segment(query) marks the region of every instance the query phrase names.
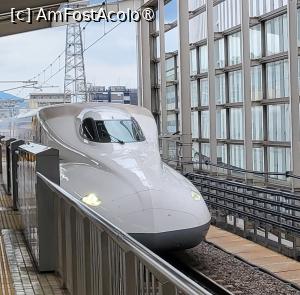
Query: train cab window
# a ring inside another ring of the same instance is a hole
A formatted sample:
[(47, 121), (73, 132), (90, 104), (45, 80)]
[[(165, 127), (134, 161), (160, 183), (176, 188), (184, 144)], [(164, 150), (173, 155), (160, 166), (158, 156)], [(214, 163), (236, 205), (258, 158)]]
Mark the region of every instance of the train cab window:
[(140, 142), (145, 140), (145, 138), (140, 127), (135, 119), (131, 118), (133, 119), (127, 120), (115, 120), (95, 121), (98, 134), (99, 138), (99, 142), (105, 143), (116, 142), (123, 144), (125, 143)]
[(83, 120), (82, 127), (82, 134), (85, 139), (92, 141), (97, 141), (97, 139), (95, 127), (95, 121), (91, 118), (87, 118)]

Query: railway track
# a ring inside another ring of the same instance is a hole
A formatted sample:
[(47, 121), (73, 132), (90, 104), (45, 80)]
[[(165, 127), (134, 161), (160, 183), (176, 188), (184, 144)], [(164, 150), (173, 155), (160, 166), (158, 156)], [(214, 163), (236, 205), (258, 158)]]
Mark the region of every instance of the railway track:
[(175, 253), (177, 254), (173, 254), (163, 255), (162, 258), (164, 259), (173, 266), (175, 267), (191, 279), (200, 285), (212, 294), (215, 295), (233, 295), (233, 293), (228, 290), (220, 284), (207, 276), (202, 272), (194, 266), (193, 266), (191, 261), (187, 261), (186, 256), (182, 253)]
[(161, 255), (161, 257), (202, 287), (212, 294), (219, 294), (224, 295), (233, 294), (256, 295), (266, 294), (267, 295), (300, 295), (299, 287), (281, 279), (273, 274), (266, 271), (252, 264), (237, 257), (231, 253), (225, 251), (211, 243), (203, 242), (198, 246), (189, 250)]

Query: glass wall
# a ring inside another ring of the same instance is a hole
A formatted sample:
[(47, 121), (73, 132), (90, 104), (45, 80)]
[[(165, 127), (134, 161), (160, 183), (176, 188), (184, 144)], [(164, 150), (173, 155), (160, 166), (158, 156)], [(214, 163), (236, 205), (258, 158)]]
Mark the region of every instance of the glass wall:
[(271, 62), (266, 65), (267, 77), (267, 82), (266, 80), (267, 88), (267, 98), (270, 99), (278, 98), (287, 97), (289, 96), (288, 75), (288, 61), (286, 60), (281, 60), (283, 61)]
[(229, 75), (229, 102), (233, 103), (238, 102), (242, 102), (243, 100), (243, 96), (242, 91), (243, 93), (242, 77), (242, 73), (239, 69), (239, 71), (230, 72)]
[[(291, 162), (290, 106), (289, 73), (288, 52), (289, 48), (288, 34), (287, 0), (249, 0), (250, 4), (249, 17), (265, 16), (268, 12), (268, 17), (257, 18), (255, 23), (251, 21), (250, 26), (251, 98), (244, 97), (244, 91), (242, 49), (243, 32), (241, 32), (241, 0), (215, 1), (214, 10), (214, 30), (215, 34), (214, 53), (214, 61), (216, 116), (217, 157), (219, 164), (227, 164), (240, 168), (245, 168), (245, 158), (244, 103), (245, 99), (251, 99), (252, 138), (253, 144), (252, 154), (253, 160), (253, 170), (268, 172), (285, 172), (291, 169)], [(188, 0), (190, 15), (189, 25), (190, 59), (191, 118), (193, 143), (193, 159), (197, 162), (206, 157), (210, 157), (210, 117), (209, 78), (213, 73), (209, 72), (207, 41), (207, 23), (205, 7), (206, 0)], [(166, 98), (166, 105), (168, 112), (168, 132), (174, 133), (180, 129), (180, 98), (178, 94), (179, 85), (177, 71), (181, 70), (178, 64), (178, 29), (175, 23), (177, 19), (177, 1), (171, 0), (165, 5), (167, 9), (165, 23), (172, 23), (173, 28), (165, 33), (167, 58), (166, 63), (166, 77), (167, 81)], [(298, 9), (298, 43), (300, 47), (300, 9)], [(300, 58), (296, 61), (299, 65), (299, 86), (300, 84)], [(284, 176), (274, 176), (276, 179), (285, 180)], [(159, 46), (158, 39), (155, 45)]]
[(288, 33), (287, 14), (280, 16), (266, 22), (265, 27), (266, 37), (265, 35), (266, 41), (266, 54), (267, 56), (276, 54), (282, 52), (284, 52), (288, 50)]
[(206, 0), (188, 0), (189, 2), (189, 10), (191, 11), (195, 10), (199, 8), (206, 3)]
[(225, 49), (224, 38), (220, 39), (215, 41), (215, 57), (216, 61), (215, 66), (217, 68), (224, 68), (225, 66)]
[(172, 110), (176, 109), (177, 100), (176, 97), (176, 86), (174, 85), (172, 86), (170, 86), (166, 87), (166, 98), (167, 110)]
[(219, 74), (221, 75), (216, 75), (215, 83), (216, 83), (215, 91), (216, 99), (216, 104), (218, 104), (218, 105), (226, 103), (226, 97), (225, 74)]
[(255, 106), (253, 107), (252, 108), (252, 139), (257, 141), (261, 141), (264, 139), (263, 126), (263, 107), (261, 106)]
[(250, 55), (251, 59), (257, 59), (261, 57), (262, 55), (262, 48), (261, 29), (261, 25), (257, 25), (250, 28)]
[(201, 114), (201, 138), (209, 138), (210, 131), (209, 112), (210, 111), (202, 111)]
[(206, 14), (204, 13), (202, 13), (190, 19), (190, 23), (189, 26), (190, 30), (189, 31), (190, 43), (196, 43), (206, 38), (207, 38), (207, 27)]
[(234, 140), (243, 140), (244, 138), (244, 127), (243, 129), (244, 124), (243, 113), (243, 109), (241, 108), (231, 108), (230, 111), (230, 138)]
[(259, 66), (255, 66), (251, 68), (251, 99), (254, 101), (262, 100), (263, 98), (263, 93), (262, 74), (262, 67), (261, 65)]
[(226, 126), (227, 121), (226, 114), (226, 110), (224, 109), (218, 109), (217, 112), (217, 116), (216, 118), (217, 122), (216, 123), (217, 127), (217, 139), (226, 139), (227, 137), (227, 124)]
[(202, 107), (207, 106), (208, 106), (209, 102), (208, 84), (208, 79), (201, 79), (200, 82), (200, 97), (201, 105)]
[(235, 65), (241, 63), (241, 33), (239, 32), (228, 36), (228, 65)]
[(191, 107), (194, 108), (199, 106), (199, 101), (198, 97), (199, 99), (198, 92), (198, 81), (196, 80), (192, 81), (191, 82)]
[(287, 142), (290, 141), (290, 108), (288, 104), (283, 104), (281, 105), (272, 105), (268, 106), (268, 130), (269, 140), (272, 141), (283, 141)]
[(194, 139), (198, 139), (199, 137), (199, 115), (198, 117), (199, 113), (197, 112), (193, 112), (191, 113), (192, 117), (191, 119), (192, 129), (192, 138)]

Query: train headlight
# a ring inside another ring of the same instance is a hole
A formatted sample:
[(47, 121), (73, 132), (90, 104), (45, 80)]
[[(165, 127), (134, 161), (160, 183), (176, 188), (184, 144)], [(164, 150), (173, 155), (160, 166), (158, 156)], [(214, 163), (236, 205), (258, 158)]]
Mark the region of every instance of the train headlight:
[(192, 197), (194, 201), (198, 201), (202, 200), (202, 195), (200, 193), (192, 191)]
[(85, 204), (96, 207), (97, 205), (98, 207), (101, 203), (101, 200), (93, 193), (91, 193), (86, 196), (82, 198), (82, 200)]

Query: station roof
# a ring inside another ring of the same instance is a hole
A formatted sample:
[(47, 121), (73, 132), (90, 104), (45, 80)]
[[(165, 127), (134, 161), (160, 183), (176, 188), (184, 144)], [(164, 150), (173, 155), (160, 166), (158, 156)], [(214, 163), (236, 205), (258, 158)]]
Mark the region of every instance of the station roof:
[[(33, 16), (32, 24), (21, 22), (20, 21), (15, 24), (11, 22), (11, 9), (14, 8), (17, 10), (23, 10), (27, 8), (32, 8), (33, 13), (37, 13), (42, 7), (45, 12), (50, 11), (57, 11), (62, 4), (71, 3), (81, 3), (86, 1), (84, 0), (10, 0), (8, 1), (0, 0), (0, 37), (41, 29), (65, 25), (68, 24), (60, 21), (51, 23), (44, 20), (37, 22)], [(140, 7), (140, 3), (142, 3), (142, 0), (110, 0), (103, 6), (104, 1), (95, 0), (90, 3), (99, 3), (86, 6), (75, 10), (82, 11), (93, 9), (97, 10), (99, 8), (104, 6), (107, 9), (116, 11), (123, 10), (130, 8), (135, 8)]]
[(75, 2), (71, 0), (10, 0), (8, 1), (0, 1), (0, 37), (18, 33), (20, 33), (40, 29), (47, 28), (51, 27), (51, 23), (44, 21), (39, 22), (35, 21), (31, 24), (19, 22), (15, 24), (11, 22), (11, 8), (16, 8), (16, 10), (22, 10), (28, 8), (39, 10), (40, 8), (44, 8), (46, 10), (52, 10), (56, 11), (60, 6), (61, 4), (69, 2)]

